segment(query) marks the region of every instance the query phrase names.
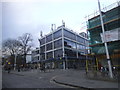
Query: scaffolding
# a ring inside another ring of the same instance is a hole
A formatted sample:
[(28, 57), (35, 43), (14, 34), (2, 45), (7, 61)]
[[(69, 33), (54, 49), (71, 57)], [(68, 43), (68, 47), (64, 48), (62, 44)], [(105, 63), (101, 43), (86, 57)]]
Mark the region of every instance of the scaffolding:
[[(108, 6), (102, 8), (101, 11), (104, 12), (110, 11), (110, 10), (119, 6), (120, 6), (120, 1), (118, 1)], [(99, 15), (99, 11), (97, 11), (85, 17), (87, 20), (92, 19), (94, 17), (98, 16)]]
[[(86, 22), (83, 24), (86, 24), (86, 26), (88, 33), (90, 42), (89, 45), (91, 49), (91, 53), (94, 53), (95, 59), (91, 64), (91, 61), (87, 60), (86, 61), (86, 71), (89, 71), (89, 69), (93, 69), (93, 71), (97, 71), (102, 68), (100, 68), (99, 68), (101, 64), (101, 67), (104, 66), (104, 67), (108, 67), (108, 66), (105, 54), (105, 48), (102, 40), (101, 33), (102, 35), (102, 30), (100, 20), (100, 16), (98, 11), (94, 13), (85, 17), (86, 18)], [(102, 14), (105, 30), (105, 32), (112, 31), (117, 31), (118, 29), (117, 36), (118, 34), (118, 38), (117, 40), (109, 41), (107, 42), (108, 46), (109, 54), (110, 52), (110, 57), (112, 64), (112, 68), (120, 69), (120, 64), (119, 66), (120, 60), (119, 62), (120, 56), (120, 49), (119, 45), (120, 41), (119, 34), (120, 36), (120, 24), (117, 22), (120, 22), (120, 1), (117, 2), (112, 4), (108, 6), (103, 8), (102, 10)], [(93, 62), (96, 61), (96, 63)]]

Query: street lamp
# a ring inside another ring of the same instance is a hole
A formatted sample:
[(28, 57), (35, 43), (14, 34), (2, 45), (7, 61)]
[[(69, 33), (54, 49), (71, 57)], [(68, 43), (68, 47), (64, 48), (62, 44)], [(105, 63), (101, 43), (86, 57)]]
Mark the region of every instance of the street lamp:
[(15, 54), (14, 66), (14, 70), (16, 70), (16, 64), (17, 54)]
[(67, 54), (64, 54), (66, 63), (65, 68), (66, 69), (68, 69), (68, 63)]
[[(40, 61), (41, 57), (40, 53), (41, 55), (41, 48), (40, 50), (41, 45), (40, 47), (41, 44), (40, 39), (38, 39), (39, 43), (39, 60), (38, 64)], [(42, 35), (41, 34), (41, 36), (42, 36)], [(39, 66), (39, 68), (40, 68), (40, 67)]]
[(86, 75), (88, 72), (88, 62), (87, 58), (88, 58), (86, 53)]

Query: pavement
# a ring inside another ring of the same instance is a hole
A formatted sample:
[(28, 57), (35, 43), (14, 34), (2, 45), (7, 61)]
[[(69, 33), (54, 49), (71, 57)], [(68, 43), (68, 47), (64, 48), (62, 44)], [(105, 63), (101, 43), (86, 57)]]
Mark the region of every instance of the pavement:
[(118, 86), (118, 82), (107, 81), (99, 80), (95, 80), (87, 78), (85, 74), (86, 72), (83, 70), (76, 70), (70, 69), (66, 70), (58, 69), (54, 69), (56, 70), (51, 70), (47, 71), (44, 73), (45, 72), (40, 72), (39, 70), (23, 71), (19, 72), (15, 71), (13, 71), (10, 73), (21, 75), (26, 75), (30, 76), (37, 77), (41, 75), (50, 75), (54, 76), (50, 79), (56, 83), (69, 86), (77, 88), (89, 89), (87, 88), (92, 89), (96, 89), (94, 90), (99, 89), (107, 89), (105, 88), (110, 89), (119, 90)]
[(86, 88), (87, 90), (87, 88), (91, 89), (89, 88), (94, 89), (92, 88), (97, 89), (102, 89), (107, 88), (108, 89), (113, 88), (115, 90), (116, 87), (116, 90), (118, 90), (118, 82), (107, 81), (97, 80), (93, 80), (86, 77), (85, 72), (86, 71), (74, 71), (70, 72), (72, 71), (67, 71), (67, 73), (65, 74), (54, 78), (53, 80), (57, 83), (63, 84), (79, 88)]

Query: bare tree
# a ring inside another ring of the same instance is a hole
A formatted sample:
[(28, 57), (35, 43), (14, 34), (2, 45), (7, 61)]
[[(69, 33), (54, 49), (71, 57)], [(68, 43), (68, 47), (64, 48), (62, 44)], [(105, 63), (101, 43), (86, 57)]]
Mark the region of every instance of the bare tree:
[(15, 64), (17, 60), (16, 55), (16, 54), (19, 55), (23, 52), (21, 51), (22, 47), (22, 43), (19, 41), (15, 39), (9, 39), (5, 40), (2, 44), (2, 51), (3, 53), (1, 54), (6, 55), (10, 55), (8, 58), (11, 63), (11, 65)]
[(19, 37), (20, 42), (22, 43), (22, 47), (24, 59), (25, 64), (26, 62), (26, 56), (31, 49), (32, 45), (32, 39), (33, 41), (32, 36), (30, 33), (27, 33), (23, 34), (23, 35)]
[(2, 45), (2, 51), (3, 53), (13, 55), (22, 53), (21, 49), (22, 47), (22, 43), (19, 41), (15, 39), (8, 39), (4, 41)]

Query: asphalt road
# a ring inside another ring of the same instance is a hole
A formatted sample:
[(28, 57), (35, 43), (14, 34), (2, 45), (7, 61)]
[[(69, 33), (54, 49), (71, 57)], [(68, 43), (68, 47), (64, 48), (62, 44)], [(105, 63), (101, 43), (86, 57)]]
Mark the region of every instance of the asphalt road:
[(53, 76), (48, 75), (44, 75), (44, 74), (41, 76), (36, 76), (38, 77), (34, 76), (36, 77), (32, 76), (25, 75), (21, 75), (17, 74), (19, 75), (12, 73), (8, 74), (7, 72), (3, 72), (2, 83), (2, 88), (70, 88), (70, 87), (62, 85), (57, 84), (51, 81), (51, 78), (55, 77), (52, 75)]

